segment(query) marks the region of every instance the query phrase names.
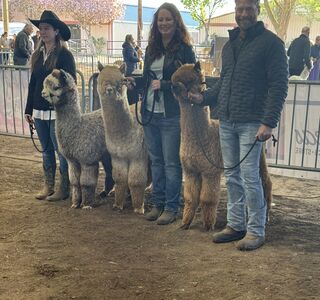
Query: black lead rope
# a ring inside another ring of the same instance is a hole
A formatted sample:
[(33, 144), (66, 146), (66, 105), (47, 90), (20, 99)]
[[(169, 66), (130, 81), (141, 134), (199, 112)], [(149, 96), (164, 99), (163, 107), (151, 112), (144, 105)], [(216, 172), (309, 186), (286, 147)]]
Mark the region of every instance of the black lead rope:
[(50, 135), (51, 117), (51, 110), (49, 110), (49, 125), (48, 130), (49, 132), (48, 137), (45, 148), (43, 150), (39, 149), (34, 140), (33, 134), (34, 136), (35, 127), (34, 122), (30, 122), (29, 124), (30, 136), (33, 144), (35, 148), (38, 152), (43, 153), (48, 149), (50, 139)]
[[(153, 100), (151, 113), (147, 121), (145, 122), (139, 119), (138, 109), (138, 105), (139, 99), (135, 104), (135, 113), (137, 122), (142, 126), (147, 126), (151, 121), (154, 115), (155, 103), (160, 101), (159, 90), (155, 90)], [(148, 80), (150, 80), (150, 84), (152, 80), (156, 80), (157, 78), (157, 77), (154, 71), (150, 70), (149, 70), (147, 74), (148, 76)], [(145, 93), (149, 92), (148, 91), (148, 89), (146, 89)], [(144, 96), (143, 97), (144, 99)]]
[[(264, 142), (267, 140), (259, 140), (258, 136), (245, 156), (235, 165), (231, 167), (225, 167), (217, 166), (208, 156), (204, 148), (200, 138), (197, 126), (195, 126), (196, 130), (197, 139), (203, 154), (209, 163), (214, 167), (221, 170), (229, 170), (237, 168), (248, 156), (253, 149), (257, 142)], [(275, 148), (275, 146), (278, 141), (272, 133), (272, 139), (273, 145)]]

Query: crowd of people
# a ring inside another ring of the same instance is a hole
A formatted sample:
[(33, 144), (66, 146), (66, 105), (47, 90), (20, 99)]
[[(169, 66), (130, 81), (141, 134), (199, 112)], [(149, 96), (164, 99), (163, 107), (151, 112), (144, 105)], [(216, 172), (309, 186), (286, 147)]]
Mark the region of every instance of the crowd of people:
[[(288, 51), (289, 65), (283, 41), (265, 27), (263, 22), (257, 20), (260, 10), (260, 0), (235, 0), (235, 19), (238, 26), (229, 32), (229, 39), (222, 51), (222, 71), (220, 79), (214, 87), (202, 93), (188, 93), (189, 100), (197, 105), (212, 105), (220, 122), (220, 140), (225, 170), (226, 184), (228, 193), (227, 214), (227, 227), (213, 236), (213, 243), (222, 243), (237, 241), (238, 250), (255, 250), (265, 243), (266, 207), (259, 171), (259, 164), (263, 141), (269, 139), (279, 120), (288, 89), (288, 68), (291, 74), (300, 74), (305, 65), (310, 70), (317, 70), (319, 79), (320, 36), (316, 37), (316, 44), (310, 48), (309, 27), (303, 28), (302, 35), (291, 44)], [(141, 112), (145, 138), (151, 163), (152, 183), (152, 210), (145, 215), (146, 220), (161, 225), (167, 225), (175, 221), (181, 204), (182, 169), (179, 156), (180, 142), (180, 110), (171, 88), (171, 76), (181, 64), (196, 63), (196, 57), (188, 31), (176, 6), (170, 3), (164, 3), (155, 12), (151, 26), (145, 55), (136, 44), (132, 35), (126, 35), (123, 45), (123, 59), (126, 64), (126, 83), (129, 90), (142, 91), (142, 108)], [(33, 28), (30, 23), (16, 36), (14, 51), (14, 64), (25, 65), (30, 61), (32, 71), (25, 113), (26, 121), (36, 128), (43, 151), (44, 188), (35, 198), (53, 201), (65, 199), (69, 196), (69, 183), (67, 162), (59, 152), (55, 134), (55, 114), (53, 109), (41, 95), (44, 79), (55, 68), (61, 68), (68, 72), (76, 79), (76, 70), (74, 58), (65, 45), (70, 38), (70, 28), (51, 11), (44, 11), (39, 20), (30, 20), (39, 30), (31, 43)], [(56, 170), (56, 152), (59, 158), (61, 179), (58, 188), (53, 187)], [(230, 166), (236, 165), (252, 146), (252, 151), (242, 164), (231, 170)], [(143, 61), (142, 76), (132, 76), (138, 64)], [(33, 44), (39, 44), (34, 52)]]

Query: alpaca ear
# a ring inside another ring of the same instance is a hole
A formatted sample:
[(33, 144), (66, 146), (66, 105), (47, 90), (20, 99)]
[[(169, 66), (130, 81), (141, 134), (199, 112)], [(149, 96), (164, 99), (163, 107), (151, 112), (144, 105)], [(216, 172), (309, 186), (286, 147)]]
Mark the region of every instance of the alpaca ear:
[(67, 85), (67, 81), (68, 75), (67, 77), (67, 72), (62, 69), (60, 69), (60, 77), (59, 82), (60, 80), (61, 85), (65, 86)]
[(101, 72), (102, 71), (104, 67), (101, 63), (102, 62), (98, 61), (98, 70)]
[(119, 68), (121, 73), (124, 74), (126, 74), (126, 68), (127, 70), (126, 65), (126, 63), (124, 63), (119, 67), (121, 68)]
[(201, 72), (201, 68), (200, 61), (197, 61), (194, 67), (194, 70), (198, 73), (200, 73)]

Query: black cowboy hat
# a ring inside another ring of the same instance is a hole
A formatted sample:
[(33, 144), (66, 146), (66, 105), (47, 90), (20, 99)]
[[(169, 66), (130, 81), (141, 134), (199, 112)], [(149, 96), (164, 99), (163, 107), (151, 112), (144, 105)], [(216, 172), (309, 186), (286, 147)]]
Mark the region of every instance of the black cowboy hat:
[(40, 18), (40, 20), (31, 20), (30, 18), (30, 22), (34, 25), (39, 28), (39, 24), (42, 23), (46, 23), (52, 25), (55, 29), (59, 29), (59, 32), (63, 40), (66, 41), (70, 39), (71, 35), (71, 33), (69, 27), (63, 22), (62, 22), (54, 12), (47, 10), (45, 10), (42, 14)]

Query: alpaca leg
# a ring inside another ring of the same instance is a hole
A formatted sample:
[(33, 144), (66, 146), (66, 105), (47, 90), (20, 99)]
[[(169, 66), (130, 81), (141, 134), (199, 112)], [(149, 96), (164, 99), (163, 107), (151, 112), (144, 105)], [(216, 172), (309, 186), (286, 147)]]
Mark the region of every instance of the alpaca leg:
[(131, 163), (129, 167), (128, 178), (128, 183), (131, 195), (134, 212), (139, 214), (143, 214), (144, 212), (144, 194), (146, 186), (147, 180), (148, 166), (147, 161), (141, 160), (132, 162)]
[(266, 219), (268, 224), (269, 218), (269, 214), (271, 207), (273, 198), (272, 195), (272, 183), (271, 178), (269, 174), (267, 165), (265, 151), (264, 147), (263, 147), (260, 159), (260, 175), (262, 183), (264, 194), (265, 199), (267, 204), (267, 214)]
[(182, 223), (181, 229), (189, 229), (190, 226), (194, 217), (195, 213), (199, 203), (199, 198), (201, 186), (201, 177), (196, 174), (190, 173), (185, 173), (184, 176), (185, 181), (184, 184), (184, 207)]
[(115, 182), (115, 201), (113, 207), (115, 209), (123, 210), (124, 204), (127, 196), (128, 186), (128, 165), (126, 161), (124, 161), (117, 159), (113, 159), (112, 161), (113, 165), (112, 176)]
[(96, 164), (90, 165), (82, 165), (81, 168), (81, 173), (80, 180), (82, 195), (82, 208), (87, 209), (87, 208), (91, 209), (94, 202), (95, 195), (95, 191), (97, 184), (99, 168), (99, 164), (97, 162)]
[(80, 177), (81, 172), (80, 165), (76, 162), (75, 162), (68, 160), (68, 169), (70, 182), (72, 194), (72, 198), (71, 202), (72, 202), (71, 208), (79, 208), (81, 203), (81, 196)]
[(202, 209), (203, 223), (205, 230), (212, 230), (215, 223), (216, 217), (216, 213), (219, 201), (220, 195), (220, 182), (221, 176), (218, 172), (215, 176), (209, 176), (211, 177), (203, 176), (202, 179), (202, 187), (200, 195), (200, 201)]

